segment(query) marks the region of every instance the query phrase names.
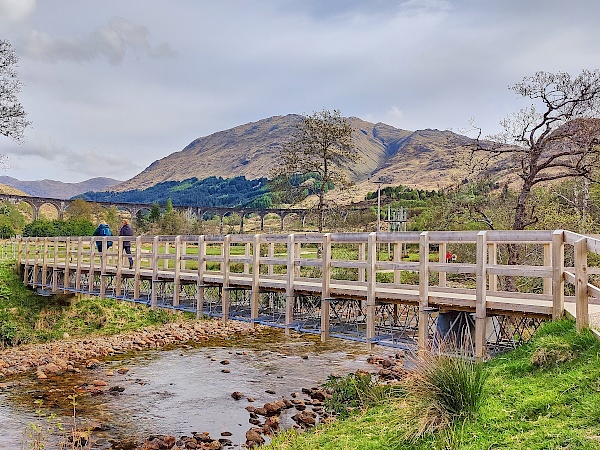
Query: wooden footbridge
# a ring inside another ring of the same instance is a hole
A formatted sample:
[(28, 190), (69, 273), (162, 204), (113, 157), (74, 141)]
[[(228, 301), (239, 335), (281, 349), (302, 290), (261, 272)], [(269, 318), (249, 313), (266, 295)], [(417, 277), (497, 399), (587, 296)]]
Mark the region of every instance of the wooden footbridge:
[[(335, 336), (364, 341), (369, 348), (374, 344), (425, 348), (453, 332), (470, 336), (471, 351), (477, 358), (525, 339), (542, 321), (560, 318), (567, 312), (576, 318), (578, 329), (588, 327), (600, 318), (600, 300), (599, 275), (600, 239), (557, 229), (553, 231), (495, 231), (372, 233), (243, 234), (212, 236), (140, 236), (131, 241), (132, 268), (122, 246), (123, 237), (85, 237), (23, 238), (18, 241), (17, 259), (25, 284), (44, 292), (71, 292), (109, 297), (216, 317), (243, 320), (318, 334), (324, 339)], [(510, 245), (522, 256), (522, 265), (503, 265)], [(101, 254), (96, 247), (98, 240), (106, 250), (108, 241), (115, 243)], [(458, 255), (447, 260), (447, 253)]]

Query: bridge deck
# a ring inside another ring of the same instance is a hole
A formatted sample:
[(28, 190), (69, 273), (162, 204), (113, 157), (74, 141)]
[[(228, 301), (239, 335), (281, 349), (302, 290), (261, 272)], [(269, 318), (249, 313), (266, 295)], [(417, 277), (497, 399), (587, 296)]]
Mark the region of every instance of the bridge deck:
[[(298, 296), (320, 297), (319, 304), (308, 302), (323, 339), (328, 336), (332, 319), (354, 314), (353, 325), (363, 330), (368, 345), (377, 342), (377, 329), (393, 320), (392, 329), (397, 323), (397, 307), (414, 308), (415, 322), (410, 325), (418, 335), (419, 346), (424, 348), (430, 334), (427, 324), (432, 311), (464, 311), (475, 315), (475, 354), (483, 356), (490, 316), (507, 315), (548, 319), (561, 317), (567, 311), (575, 317), (580, 328), (595, 324), (600, 316), (600, 289), (588, 279), (599, 275), (600, 270), (587, 264), (588, 252), (600, 254), (600, 240), (560, 230), (528, 232), (433, 232), (257, 235), (137, 237), (131, 242), (133, 269), (128, 269), (128, 255), (123, 253), (122, 238), (112, 237), (116, 244), (102, 254), (97, 251), (95, 243), (102, 242), (105, 249), (108, 238), (26, 238), (20, 241), (18, 258), (24, 269), (26, 283), (56, 290), (86, 292), (121, 297), (125, 289), (132, 300), (144, 296), (152, 306), (158, 306), (158, 296), (168, 296), (172, 307), (178, 307), (181, 301), (190, 303), (190, 293), (184, 291), (184, 286), (196, 286), (197, 313), (202, 314), (202, 287), (219, 288), (219, 313), (226, 321), (230, 314), (230, 302), (236, 308), (245, 308), (248, 320), (256, 320), (262, 315), (259, 293), (280, 293), (284, 304), (278, 313), (284, 327), (293, 327), (296, 322), (294, 299)], [(520, 266), (506, 266), (498, 263), (507, 245), (522, 246), (531, 257)], [(500, 289), (500, 280), (511, 278), (530, 286), (528, 292), (514, 292)], [(449, 248), (463, 253), (465, 261), (454, 263), (444, 260)], [(410, 244), (419, 254), (418, 261), (406, 261), (401, 253)], [(242, 307), (239, 299), (230, 299), (231, 291), (248, 291), (247, 305)], [(566, 246), (572, 246), (574, 267), (564, 267)], [(342, 302), (348, 302), (356, 312), (343, 311)], [(147, 292), (140, 294), (140, 285), (148, 284)], [(275, 302), (271, 300), (270, 312), (275, 315)], [(388, 244), (388, 258), (380, 249)], [(570, 298), (565, 292), (575, 292)]]

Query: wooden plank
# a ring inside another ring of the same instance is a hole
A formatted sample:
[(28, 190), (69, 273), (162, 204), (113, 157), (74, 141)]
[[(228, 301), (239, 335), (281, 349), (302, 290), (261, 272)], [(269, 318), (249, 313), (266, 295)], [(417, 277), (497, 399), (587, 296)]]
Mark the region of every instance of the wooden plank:
[(134, 268), (135, 269), (134, 278), (134, 299), (139, 299), (140, 297), (141, 270), (142, 244), (142, 236), (137, 236), (135, 240)]
[(331, 233), (331, 239), (332, 243), (365, 243), (368, 239), (369, 233), (361, 232), (363, 233)]
[(429, 239), (431, 243), (475, 243), (476, 241), (477, 231), (429, 231)]
[(197, 266), (197, 285), (196, 292), (197, 290), (196, 305), (196, 314), (197, 318), (201, 318), (203, 314), (204, 288), (204, 274), (206, 270), (206, 248), (205, 237), (206, 236), (202, 235), (198, 237), (198, 243)]
[(115, 283), (116, 296), (121, 296), (121, 285), (122, 277), (123, 255), (123, 237), (119, 235), (117, 242), (117, 250), (118, 254), (117, 259), (117, 267)]
[(563, 274), (564, 276), (564, 280), (569, 283), (573, 285), (575, 285), (576, 284), (575, 279), (575, 274), (572, 272), (567, 271), (565, 270)]
[(588, 294), (587, 253), (587, 243), (585, 237), (576, 241), (574, 245), (575, 285), (576, 309), (576, 324), (577, 332), (589, 327)]
[(527, 266), (523, 265), (519, 266), (503, 265), (488, 265), (487, 270), (488, 274), (492, 274), (504, 276), (525, 276), (542, 278), (543, 277), (552, 277), (553, 271), (551, 266)]
[(410, 262), (405, 262), (383, 261), (377, 261), (376, 265), (376, 269), (387, 270), (413, 271), (417, 272), (420, 268), (420, 263)]
[(583, 237), (582, 235), (566, 230), (563, 230), (563, 234), (564, 242), (567, 244), (571, 245), (575, 245), (575, 242)]
[(268, 246), (268, 258), (261, 258), (261, 263), (267, 264), (268, 266), (268, 275), (273, 275), (274, 271), (273, 263), (274, 264), (279, 264), (276, 262), (271, 262), (268, 260), (274, 260), (274, 243), (269, 241)]
[(415, 243), (413, 244), (419, 243), (420, 236), (420, 232), (416, 231), (414, 232), (404, 232), (400, 233), (396, 232), (378, 232), (377, 237), (377, 242), (380, 243)]
[(287, 248), (287, 257), (286, 274), (287, 278), (286, 283), (286, 294), (285, 331), (286, 335), (290, 335), (290, 328), (293, 323), (294, 292), (294, 282), (296, 270), (295, 269), (295, 254), (296, 246), (294, 233), (288, 235)]
[(327, 233), (323, 235), (322, 243), (323, 247), (322, 254), (322, 274), (321, 297), (321, 340), (324, 341), (329, 337), (329, 321), (330, 307), (329, 303), (323, 301), (324, 298), (330, 297), (330, 282), (331, 272), (330, 268), (331, 258), (331, 235)]
[(557, 320), (563, 316), (564, 312), (564, 284), (565, 280), (564, 271), (564, 236), (562, 230), (557, 230), (553, 232), (552, 239), (551, 261), (552, 263), (552, 287), (553, 305), (552, 316), (554, 320)]
[(373, 344), (373, 341), (375, 337), (375, 321), (376, 289), (376, 273), (377, 251), (377, 233), (374, 232), (369, 234), (367, 246), (367, 262), (368, 266), (366, 270), (367, 271), (366, 302), (366, 318), (367, 322), (366, 337), (367, 348), (370, 350)]
[(157, 284), (159, 280), (158, 272), (159, 256), (159, 236), (155, 236), (153, 240), (152, 253), (151, 258), (152, 276), (151, 299), (151, 308), (156, 310), (158, 298), (158, 288)]
[(358, 261), (338, 260), (332, 260), (331, 263), (331, 267), (340, 268), (362, 268), (364, 269), (368, 267), (368, 263), (365, 261)]
[(475, 314), (476, 318), (475, 325), (475, 358), (481, 360), (485, 356), (486, 330), (486, 315), (487, 302), (486, 304), (487, 289), (486, 285), (487, 279), (487, 274), (486, 270), (487, 262), (487, 231), (480, 231), (477, 236), (477, 254), (476, 258), (477, 262), (476, 279), (476, 309)]
[(261, 239), (259, 234), (255, 234), (253, 238), (252, 259), (252, 279), (251, 304), (251, 320), (258, 318), (259, 305), (260, 273), (260, 243)]
[(467, 263), (430, 263), (429, 266), (430, 271), (437, 272), (453, 273), (470, 274), (476, 274), (476, 265)]
[(181, 271), (181, 248), (182, 244), (180, 240), (180, 236), (176, 236), (174, 243), (174, 258), (175, 262), (174, 267), (174, 280), (173, 303), (173, 307), (179, 306), (180, 300), (180, 291), (181, 283), (180, 279)]
[(587, 240), (587, 248), (589, 252), (595, 253), (600, 255), (600, 239), (592, 238), (588, 237)]
[(548, 243), (552, 241), (552, 231), (544, 230), (521, 230), (517, 231), (509, 230), (489, 230), (488, 232), (487, 240), (491, 242), (507, 244), (525, 244), (544, 243)]
[(57, 293), (58, 272), (57, 267), (58, 269), (58, 264), (59, 242), (59, 238), (55, 236), (54, 241), (54, 253), (53, 262), (52, 281), (52, 285), (51, 292), (55, 293), (56, 291)]
[(429, 305), (428, 301), (429, 297), (429, 232), (425, 231), (420, 234), (419, 253), (419, 312), (418, 335), (418, 349), (421, 354), (428, 349), (428, 314), (427, 312)]
[[(447, 248), (447, 242), (439, 243), (438, 260), (440, 264), (446, 264), (447, 262), (446, 258)], [(447, 283), (447, 274), (445, 271), (441, 271), (437, 270), (430, 266), (430, 270), (438, 272), (438, 287), (445, 287)]]
[(230, 266), (230, 260), (231, 244), (230, 246), (231, 235), (226, 235), (223, 244), (223, 261), (221, 269), (223, 279), (222, 283), (223, 287), (222, 292), (222, 318), (223, 322), (227, 322), (229, 317), (229, 306), (230, 294), (229, 290)]
[[(498, 244), (494, 242), (488, 242), (488, 267), (498, 266)], [(489, 291), (493, 292), (498, 290), (498, 275), (488, 271), (488, 277)]]

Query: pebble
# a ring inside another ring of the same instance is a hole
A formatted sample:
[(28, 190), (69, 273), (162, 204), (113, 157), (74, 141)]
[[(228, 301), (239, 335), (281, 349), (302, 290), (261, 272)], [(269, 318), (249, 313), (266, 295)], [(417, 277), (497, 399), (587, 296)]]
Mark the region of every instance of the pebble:
[[(49, 373), (56, 375), (66, 372), (80, 372), (78, 365), (94, 371), (102, 366), (101, 359), (116, 352), (124, 353), (136, 349), (141, 350), (191, 342), (204, 342), (210, 338), (224, 338), (236, 334), (251, 334), (264, 329), (240, 322), (233, 322), (224, 323), (219, 320), (204, 320), (193, 322), (171, 323), (156, 327), (151, 327), (120, 335), (96, 337), (74, 338), (39, 344), (28, 344), (0, 349), (0, 370), (5, 375), (13, 375), (30, 371), (34, 371), (39, 380), (47, 378)], [(116, 373), (123, 374), (128, 372), (128, 368), (119, 368)], [(47, 374), (42, 368), (47, 368)]]

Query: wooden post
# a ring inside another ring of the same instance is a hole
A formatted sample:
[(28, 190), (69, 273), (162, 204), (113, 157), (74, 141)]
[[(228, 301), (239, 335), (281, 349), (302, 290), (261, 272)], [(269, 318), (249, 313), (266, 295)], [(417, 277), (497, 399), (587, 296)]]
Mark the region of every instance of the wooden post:
[(322, 267), (322, 278), (321, 301), (321, 341), (325, 341), (329, 335), (329, 322), (330, 306), (329, 302), (330, 294), (330, 278), (331, 274), (330, 270), (331, 264), (331, 234), (326, 232), (323, 236)]
[(175, 236), (174, 248), (175, 246), (174, 273), (174, 278), (173, 307), (178, 306), (180, 301), (180, 294), (181, 282), (180, 278), (181, 266), (181, 236)]
[(221, 267), (222, 271), (222, 318), (223, 322), (228, 322), (230, 293), (229, 288), (230, 264), (230, 251), (231, 235), (227, 235), (224, 237), (223, 248), (223, 262)]
[(59, 242), (58, 237), (54, 237), (54, 253), (53, 262), (52, 283), (51, 292), (55, 293), (56, 291), (57, 293), (58, 273), (58, 262)]
[(206, 269), (206, 248), (205, 235), (198, 236), (198, 255), (197, 266), (198, 264), (197, 273), (198, 276), (197, 281), (197, 295), (196, 316), (198, 319), (202, 317), (203, 313), (204, 287), (204, 273)]
[(153, 240), (152, 251), (152, 259), (151, 257), (152, 265), (152, 270), (151, 297), (151, 303), (150, 305), (152, 309), (157, 309), (158, 297), (157, 286), (159, 281), (158, 276), (159, 247), (159, 236), (155, 236)]
[[(443, 242), (445, 243), (439, 243), (439, 252), (438, 261), (441, 263), (447, 263), (446, 255), (447, 251), (447, 243)], [(438, 284), (439, 287), (446, 287), (447, 283), (447, 274), (444, 270), (444, 272), (440, 271), (438, 274), (439, 279)]]
[(288, 235), (287, 248), (287, 263), (286, 272), (287, 276), (286, 289), (286, 295), (285, 334), (289, 336), (290, 334), (290, 328), (293, 323), (294, 292), (295, 264), (295, 249), (296, 251), (295, 235), (293, 234)]
[(23, 267), (24, 269), (22, 275), (23, 281), (25, 285), (28, 285), (28, 277), (29, 255), (29, 242), (30, 238), (28, 236), (24, 241), (24, 260)]
[[(488, 259), (490, 265), (497, 265), (497, 243), (488, 243)], [(494, 292), (498, 291), (498, 275), (494, 274), (489, 274), (488, 277), (489, 286), (489, 290)]]
[[(81, 277), (82, 255), (83, 239), (80, 235), (77, 242), (77, 252), (76, 265), (77, 263), (76, 271), (75, 290), (80, 293), (81, 289)], [(70, 260), (69, 256), (67, 254), (66, 258)]]
[[(301, 243), (299, 242), (295, 242), (294, 247), (294, 254), (295, 258), (301, 258)], [(295, 264), (294, 267), (294, 276), (296, 277), (300, 277), (301, 275), (301, 266)]]
[[(268, 258), (274, 258), (274, 253), (275, 255), (274, 248), (274, 242), (269, 242), (268, 245)], [(274, 273), (274, 269), (273, 264), (269, 264), (268, 267), (268, 275), (273, 275)]]
[(39, 237), (35, 237), (34, 240), (34, 260), (33, 264), (32, 283), (32, 287), (36, 287), (38, 283), (38, 270), (39, 248)]
[(296, 254), (296, 247), (295, 236), (293, 233), (288, 235), (287, 248), (287, 268), (286, 266), (287, 281), (285, 287), (285, 333), (288, 337), (290, 334), (290, 328), (294, 322), (294, 278), (296, 274), (296, 268), (295, 264)]
[(141, 236), (137, 236), (135, 242), (135, 253), (134, 266), (135, 270), (134, 279), (134, 290), (133, 294), (135, 299), (139, 299), (140, 295), (140, 273), (141, 263), (142, 245), (142, 241)]
[(376, 274), (377, 252), (377, 232), (373, 232), (368, 234), (367, 249), (367, 283), (366, 306), (366, 319), (367, 323), (366, 338), (367, 349), (370, 350), (374, 344), (375, 332), (375, 313), (376, 297), (375, 293), (376, 285)]
[[(244, 245), (244, 252), (245, 258), (249, 259), (251, 254), (250, 251), (250, 242), (246, 242)], [(250, 272), (250, 264), (246, 261), (243, 266), (243, 273), (245, 274), (249, 274)]]
[(486, 286), (487, 278), (486, 274), (487, 256), (487, 231), (481, 231), (477, 234), (476, 279), (476, 311), (475, 334), (475, 356), (476, 360), (481, 360), (485, 356), (486, 348)]
[(253, 321), (258, 318), (259, 304), (259, 291), (260, 269), (260, 242), (261, 234), (255, 234), (253, 238), (252, 267), (252, 279), (251, 302), (251, 320)]
[(23, 273), (21, 272), (22, 268), (22, 263), (23, 263), (22, 259), (23, 255), (23, 239), (22, 237), (18, 239), (17, 259), (17, 272), (19, 276), (23, 276)]
[(552, 316), (553, 320), (557, 320), (563, 316), (564, 312), (564, 238), (562, 230), (555, 230), (552, 235), (552, 286), (553, 308)]
[[(165, 241), (164, 249), (164, 253), (165, 255), (169, 255), (170, 253), (169, 242), (167, 241)], [(165, 258), (163, 262), (163, 265), (164, 269), (168, 269), (169, 267), (169, 259), (167, 258)]]
[[(545, 243), (543, 246), (543, 266), (552, 266), (552, 243)], [(547, 295), (552, 295), (552, 277), (547, 278), (543, 278), (543, 293)]]
[(43, 247), (42, 259), (41, 286), (43, 287), (47, 287), (47, 277), (48, 255), (48, 239), (50, 239), (46, 237), (44, 238)]
[(425, 231), (420, 234), (419, 253), (419, 311), (418, 334), (418, 350), (421, 355), (428, 349), (428, 326), (429, 314), (427, 313), (428, 303), (429, 273), (429, 233)]
[(121, 286), (122, 279), (123, 259), (123, 236), (119, 236), (117, 242), (117, 264), (115, 282), (115, 295), (120, 298), (122, 289)]
[(102, 236), (102, 250), (101, 259), (100, 282), (100, 299), (104, 299), (105, 297), (106, 284), (105, 275), (108, 256), (109, 250), (107, 246), (108, 239), (107, 236)]
[[(90, 257), (88, 277), (88, 293), (92, 295), (94, 286), (95, 258), (96, 242), (94, 237), (90, 241)], [(68, 238), (67, 240), (67, 250), (68, 248)]]
[(67, 236), (65, 243), (65, 265), (64, 276), (63, 291), (65, 294), (70, 286), (69, 282), (70, 272), (69, 257), (71, 249), (71, 238)]
[[(365, 261), (365, 253), (366, 245), (363, 241), (358, 244), (358, 261)], [(358, 281), (361, 282), (365, 282), (366, 278), (365, 273), (366, 273), (365, 268), (359, 268), (358, 271)]]
[(587, 239), (584, 237), (574, 242), (574, 249), (575, 283), (576, 311), (576, 328), (578, 332), (589, 327), (588, 296), (588, 290), (587, 286), (588, 282), (587, 261)]

